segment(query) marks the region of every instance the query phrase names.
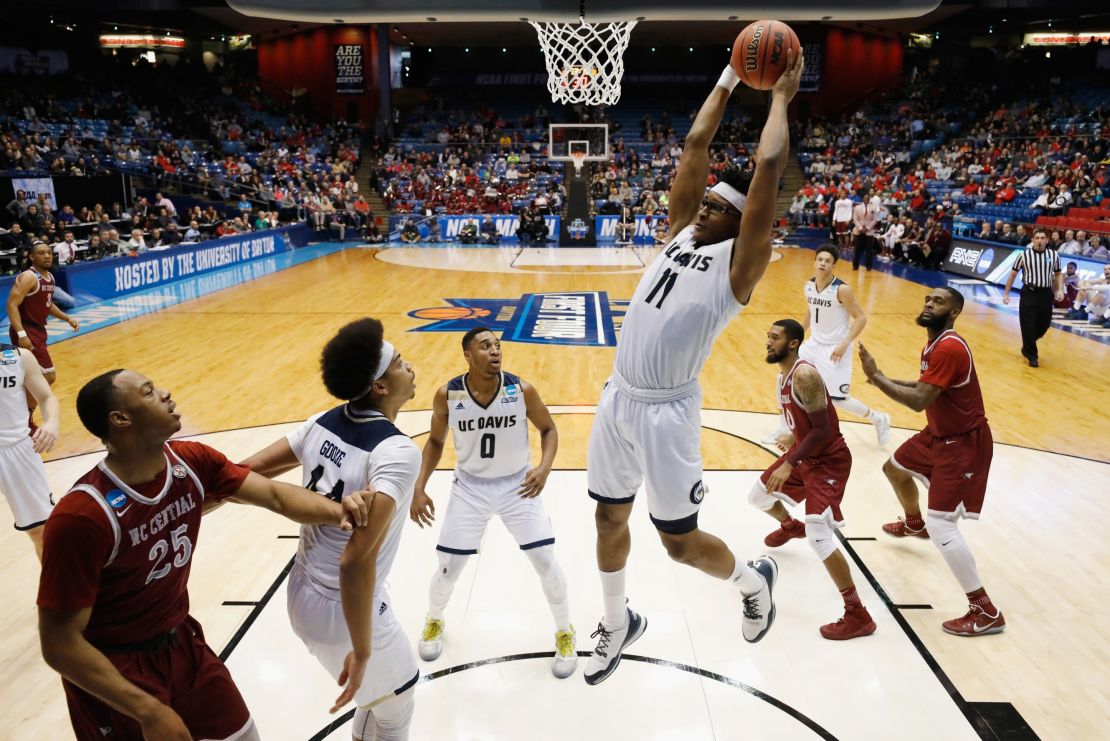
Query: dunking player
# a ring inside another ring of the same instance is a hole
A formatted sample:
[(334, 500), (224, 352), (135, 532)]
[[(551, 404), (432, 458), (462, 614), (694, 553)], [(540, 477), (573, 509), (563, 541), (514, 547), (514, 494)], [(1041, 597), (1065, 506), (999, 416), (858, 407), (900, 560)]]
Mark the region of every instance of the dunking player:
[[(52, 247), (44, 242), (35, 242), (30, 251), (31, 267), (18, 275), (11, 288), (7, 302), (7, 312), (10, 324), (9, 331), (12, 344), (32, 352), (39, 364), (48, 383), (52, 385), (56, 379), (56, 372), (47, 348), (47, 335), (46, 324), (50, 315), (65, 321), (76, 331), (80, 325), (52, 302), (56, 282), (49, 270), (53, 259)], [(36, 403), (33, 395), (27, 395), (27, 405), (30, 413), (29, 424), (33, 430), (35, 426), (31, 419)]]
[(400, 741), (407, 739), (414, 710), (413, 687), (420, 676), (411, 645), (395, 616), (385, 584), (396, 556), (420, 464), (420, 453), (413, 441), (395, 426), (397, 414), (415, 394), (415, 373), (384, 335), (381, 321), (365, 317), (345, 325), (325, 346), (321, 358), (322, 379), (329, 393), (348, 402), (312, 417), (296, 430), (244, 461), (263, 475), (273, 476), (303, 465), (303, 481), (322, 501), (344, 499), (349, 490), (368, 488), (375, 490), (367, 527), (348, 533), (329, 525), (305, 525), (301, 530), (298, 552), (289, 579), (287, 605), (293, 630), (326, 670), (345, 688), (331, 710), (335, 712), (353, 698), (357, 704), (352, 731), (355, 740)]
[(291, 485), (272, 482), (228, 460), (218, 451), (199, 443), (168, 439), (182, 427), (171, 395), (138, 372), (114, 369), (91, 380), (79, 392), (76, 404), (81, 422), (107, 446), (107, 457), (81, 478), (55, 507), (45, 526), (43, 563), (38, 598), (41, 647), (46, 662), (61, 674), (76, 737), (83, 739), (185, 741), (192, 739), (258, 739), (251, 716), (227, 669), (206, 643), (199, 623), (189, 615), (187, 584), (204, 509), (228, 498), (269, 509), (297, 522), (365, 525), (367, 509), (360, 493), (340, 505)]
[[(963, 295), (949, 287), (939, 287), (929, 292), (916, 324), (926, 327), (929, 341), (921, 354), (921, 375), (918, 381), (898, 381), (887, 378), (861, 343), (859, 351), (867, 379), (894, 400), (916, 411), (925, 410), (928, 426), (899, 447), (883, 467), (905, 512), (905, 517), (883, 526), (883, 530), (894, 537), (931, 538), (969, 599), (969, 611), (964, 616), (943, 622), (944, 631), (959, 636), (977, 636), (1001, 632), (1006, 625), (1002, 613), (994, 606), (979, 577), (973, 555), (957, 526), (960, 518), (977, 519), (982, 509), (993, 451), (993, 438), (987, 421), (973, 357), (967, 343), (952, 328), (964, 305)], [(923, 520), (918, 501), (919, 495), (914, 479), (922, 480), (928, 491), (928, 513)]]
[[(40, 560), (42, 556), (42, 531), (53, 504), (44, 466), (39, 454), (51, 449), (58, 435), (59, 423), (59, 404), (44, 377), (36, 358), (24, 348), (5, 348), (0, 351), (0, 487), (13, 513), (15, 527), (29, 536)], [(43, 424), (29, 437), (27, 410), (27, 395), (35, 399), (43, 409)]]
[(704, 493), (700, 447), (700, 389), (698, 378), (717, 336), (746, 303), (765, 271), (771, 255), (771, 229), (779, 181), (787, 161), (789, 147), (786, 108), (798, 89), (803, 57), (788, 52), (788, 67), (774, 86), (769, 114), (755, 157), (757, 165), (749, 184), (732, 169), (707, 193), (708, 151), (738, 77), (729, 66), (702, 106), (691, 129), (670, 194), (671, 241), (646, 270), (629, 304), (618, 345), (613, 372), (601, 395), (588, 446), (588, 494), (596, 500), (597, 559), (602, 581), (604, 615), (593, 636), (599, 638), (585, 671), (586, 683), (599, 684), (617, 668), (623, 649), (644, 633), (646, 620), (626, 606), (625, 566), (631, 545), (628, 523), (637, 489), (646, 477), (649, 513), (667, 552), (675, 560), (736, 584), (744, 598), (742, 633), (750, 643), (761, 639), (775, 619), (772, 593), (778, 566), (767, 556), (750, 565), (737, 558), (719, 538), (698, 529), (697, 516)]
[(890, 435), (890, 415), (871, 409), (850, 395), (853, 361), (851, 346), (862, 332), (868, 321), (850, 286), (834, 275), (833, 271), (838, 258), (838, 250), (833, 244), (824, 244), (817, 249), (814, 266), (815, 275), (803, 286), (808, 309), (802, 325), (810, 335), (801, 345), (798, 356), (816, 366), (837, 409), (866, 419), (874, 425), (879, 445), (885, 445)]
[[(577, 664), (575, 633), (571, 624), (566, 578), (554, 554), (554, 531), (540, 498), (559, 446), (556, 427), (536, 388), (502, 369), (501, 343), (489, 328), (479, 327), (468, 331), (461, 340), (469, 371), (437, 390), (433, 402), (431, 433), (424, 448), (422, 464), (410, 515), (421, 528), (434, 520), (434, 504), (424, 489), (442, 456), (448, 429), (452, 432), (458, 456), (451, 496), (437, 546), (439, 564), (429, 588), (430, 607), (419, 648), (422, 659), (433, 660), (442, 652), (445, 610), (456, 582), (471, 555), (477, 553), (490, 517), (498, 514), (536, 570), (555, 622), (555, 653), (551, 672), (561, 679), (573, 673)], [(530, 468), (529, 420), (540, 433), (542, 457), (539, 467)]]
[[(778, 364), (781, 371), (778, 386), (779, 399), (791, 434), (787, 451), (761, 475), (749, 494), (749, 503), (778, 520), (782, 525), (764, 539), (767, 546), (780, 547), (793, 538), (806, 537), (832, 579), (844, 601), (845, 615), (837, 621), (820, 627), (821, 636), (831, 640), (843, 640), (869, 635), (877, 629), (856, 591), (848, 563), (835, 536), (835, 529), (844, 526), (840, 506), (851, 469), (852, 457), (841, 433), (833, 402), (815, 366), (798, 355), (805, 334), (802, 326), (792, 318), (775, 322), (767, 333), (766, 362)], [(805, 523), (792, 519), (783, 503), (793, 505), (805, 501)]]

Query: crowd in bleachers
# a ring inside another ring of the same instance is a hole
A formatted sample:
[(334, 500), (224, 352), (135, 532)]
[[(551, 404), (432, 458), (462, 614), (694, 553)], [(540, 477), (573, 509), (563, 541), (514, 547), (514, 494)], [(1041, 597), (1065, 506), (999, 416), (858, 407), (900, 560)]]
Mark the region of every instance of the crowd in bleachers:
[[(365, 130), (361, 125), (342, 123), (323, 124), (270, 99), (261, 94), (256, 77), (226, 67), (210, 72), (185, 60), (177, 65), (124, 64), (105, 60), (104, 67), (49, 81), (12, 77), (0, 80), (0, 95), (19, 104), (0, 114), (0, 171), (10, 175), (100, 175), (123, 172), (151, 179), (154, 185), (225, 205), (211, 221), (197, 220), (201, 239), (276, 219), (279, 209), (289, 218), (306, 218), (313, 225), (363, 228), (372, 217), (355, 179)], [(61, 242), (65, 225), (92, 232), (104, 207), (91, 204), (62, 204), (58, 214), (44, 213), (40, 203), (32, 220), (43, 221), (41, 238)], [(192, 219), (172, 212), (151, 217), (176, 224), (175, 230), (183, 235)], [(166, 236), (153, 234), (153, 228), (168, 229), (168, 224), (144, 224), (144, 243)], [(10, 228), (11, 221), (0, 220), (1, 227)]]
[(1099, 257), (1104, 251), (1097, 233), (1110, 234), (1110, 200), (1101, 206), (1110, 194), (1110, 91), (1078, 84), (1065, 95), (1028, 100), (1011, 97), (998, 84), (966, 79), (954, 80), (925, 75), (839, 122), (813, 120), (795, 127), (807, 183), (796, 193), (790, 208), (792, 221), (801, 226), (830, 226), (832, 205), (843, 190), (856, 200), (868, 188), (879, 198), (883, 212), (894, 214), (901, 223), (908, 214), (915, 223), (953, 219), (956, 229), (966, 236), (1019, 245), (1026, 245), (1033, 225), (1048, 226), (1053, 241), (1067, 253)]

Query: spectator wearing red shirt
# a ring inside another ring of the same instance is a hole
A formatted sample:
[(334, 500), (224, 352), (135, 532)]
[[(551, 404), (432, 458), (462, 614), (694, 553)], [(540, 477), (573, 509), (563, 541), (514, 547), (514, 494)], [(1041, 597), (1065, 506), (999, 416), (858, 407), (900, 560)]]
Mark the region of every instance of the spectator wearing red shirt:
[[(978, 519), (984, 500), (993, 452), (993, 441), (973, 358), (967, 342), (952, 329), (964, 305), (963, 295), (948, 285), (931, 290), (915, 323), (927, 329), (928, 342), (921, 354), (922, 373), (917, 381), (895, 381), (885, 376), (861, 342), (859, 351), (862, 367), (869, 380), (887, 396), (915, 411), (926, 411), (928, 426), (900, 446), (882, 467), (906, 515), (881, 527), (892, 537), (931, 538), (968, 598), (969, 610), (964, 616), (943, 622), (942, 629), (955, 636), (976, 637), (1004, 631), (1005, 620), (1000, 610), (994, 606), (980, 579), (973, 554), (958, 528), (959, 518)], [(927, 485), (927, 515), (923, 518), (915, 478)]]
[(362, 492), (340, 504), (293, 485), (271, 481), (227, 460), (221, 453), (201, 443), (168, 440), (182, 428), (170, 393), (135, 371), (114, 370), (90, 380), (77, 395), (77, 410), (84, 426), (106, 444), (107, 456), (79, 480), (53, 510), (45, 526), (43, 560), (38, 596), (40, 645), (46, 662), (62, 675), (73, 729), (79, 739), (157, 739), (161, 741), (190, 741), (194, 738), (258, 740), (252, 718), (226, 667), (206, 643), (199, 623), (189, 615), (187, 584), (203, 514), (229, 498), (269, 509), (302, 524), (365, 525), (368, 515)]

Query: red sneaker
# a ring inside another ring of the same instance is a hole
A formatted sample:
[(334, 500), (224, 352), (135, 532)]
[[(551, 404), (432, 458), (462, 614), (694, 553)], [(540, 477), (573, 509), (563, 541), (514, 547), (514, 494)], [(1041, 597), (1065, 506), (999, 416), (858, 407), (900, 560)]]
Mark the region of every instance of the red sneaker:
[(970, 637), (1000, 633), (1005, 629), (1005, 621), (1001, 611), (996, 608), (996, 613), (992, 615), (988, 614), (981, 606), (971, 604), (967, 614), (959, 618), (946, 621), (942, 624), (943, 630), (949, 634), (966, 637)]
[(765, 539), (765, 545), (772, 547), (780, 547), (792, 539), (806, 537), (804, 522), (791, 518), (778, 529), (769, 534)]
[(925, 527), (919, 529), (915, 529), (906, 524), (905, 518), (899, 517), (897, 522), (883, 524), (882, 529), (885, 533), (893, 537), (899, 538), (906, 537), (915, 537), (923, 539), (929, 539), (929, 535)]
[(876, 631), (877, 627), (865, 607), (846, 608), (844, 616), (835, 622), (821, 626), (819, 630), (823, 638), (830, 640), (846, 640), (871, 635)]

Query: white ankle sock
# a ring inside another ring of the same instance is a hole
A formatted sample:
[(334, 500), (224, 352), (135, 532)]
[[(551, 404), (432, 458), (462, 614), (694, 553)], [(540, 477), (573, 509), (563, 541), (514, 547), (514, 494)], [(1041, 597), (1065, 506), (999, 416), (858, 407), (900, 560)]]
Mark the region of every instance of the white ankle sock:
[(852, 397), (848, 397), (844, 399), (833, 401), (834, 406), (839, 410), (849, 413), (856, 416), (866, 418), (873, 422), (877, 420), (877, 415), (864, 404), (860, 401)]
[(619, 628), (624, 626), (627, 620), (627, 614), (625, 584), (626, 568), (611, 572), (600, 572), (603, 592), (603, 599), (605, 615), (604, 622), (609, 628)]
[(759, 574), (744, 561), (736, 556), (734, 569), (728, 580), (738, 586), (741, 592), (746, 595), (753, 594), (763, 587), (763, 581)]

